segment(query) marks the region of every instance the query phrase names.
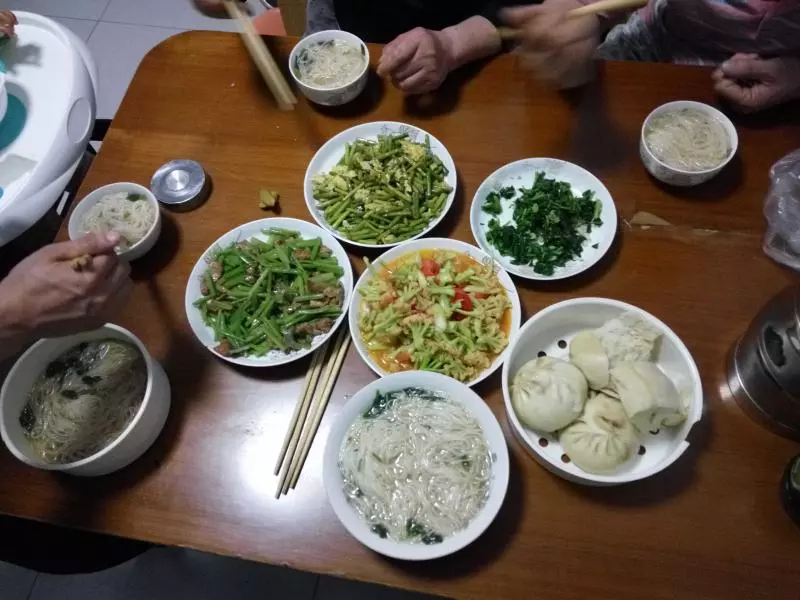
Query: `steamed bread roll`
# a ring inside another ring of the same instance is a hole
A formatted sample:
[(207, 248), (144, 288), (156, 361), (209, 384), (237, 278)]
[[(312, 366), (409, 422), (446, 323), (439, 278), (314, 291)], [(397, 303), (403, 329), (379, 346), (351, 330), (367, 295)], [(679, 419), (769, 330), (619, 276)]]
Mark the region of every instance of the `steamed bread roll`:
[(632, 362), (620, 364), (611, 370), (611, 383), (618, 395), (629, 418), (639, 431), (644, 432), (655, 430), (663, 426), (674, 426), (680, 424), (686, 417), (680, 395), (674, 384), (655, 364), (648, 362)]

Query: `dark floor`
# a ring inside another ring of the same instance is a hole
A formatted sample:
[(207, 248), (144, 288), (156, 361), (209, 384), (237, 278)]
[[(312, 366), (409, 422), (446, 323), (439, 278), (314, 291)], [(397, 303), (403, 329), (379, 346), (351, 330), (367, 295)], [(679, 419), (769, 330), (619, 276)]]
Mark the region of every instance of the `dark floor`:
[[(55, 575), (42, 573), (16, 566), (10, 563), (0, 562), (0, 600), (263, 600), (270, 599), (317, 600), (425, 600), (431, 597), (328, 577), (321, 577), (288, 569), (259, 564), (237, 559), (217, 557), (194, 551), (171, 548), (157, 548), (148, 550), (137, 557), (118, 566), (94, 573), (75, 575)], [(3, 539), (0, 544), (13, 544), (14, 540)]]

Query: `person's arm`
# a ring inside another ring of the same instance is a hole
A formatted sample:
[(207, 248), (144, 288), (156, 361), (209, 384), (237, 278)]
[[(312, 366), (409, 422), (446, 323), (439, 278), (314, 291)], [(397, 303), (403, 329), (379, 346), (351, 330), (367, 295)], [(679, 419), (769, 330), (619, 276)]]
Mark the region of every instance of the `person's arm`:
[(420, 28), (416, 28), (399, 36), (385, 47), (379, 62), (378, 73), (382, 76), (388, 76), (399, 89), (411, 94), (419, 94), (437, 89), (451, 71), (470, 62), (496, 54), (501, 49), (501, 39), (494, 24), (483, 16), (473, 16), (453, 26), (437, 31)]
[(800, 58), (792, 57), (763, 58), (755, 54), (736, 54), (730, 59), (724, 62), (712, 75), (716, 92), (740, 111), (748, 113), (761, 110), (790, 101), (800, 99)]
[(117, 233), (103, 234), (90, 234), (79, 240), (50, 245), (36, 252), (19, 263), (0, 283), (0, 359), (11, 356), (38, 338), (65, 335), (102, 326), (127, 298), (130, 288), (129, 265), (117, 259), (113, 248), (121, 241)]

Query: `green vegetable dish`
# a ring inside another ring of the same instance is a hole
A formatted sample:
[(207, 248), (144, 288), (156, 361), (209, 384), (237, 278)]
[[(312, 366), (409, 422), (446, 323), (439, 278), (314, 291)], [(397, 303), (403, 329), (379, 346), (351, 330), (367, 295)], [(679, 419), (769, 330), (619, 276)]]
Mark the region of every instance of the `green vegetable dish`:
[[(581, 257), (584, 247), (592, 228), (602, 225), (601, 214), (602, 204), (589, 189), (579, 196), (574, 194), (569, 183), (546, 177), (545, 172), (537, 172), (532, 187), (516, 189), (509, 187), (488, 194), (482, 206), (482, 211), (494, 216), (489, 220), (486, 241), (504, 256), (510, 257), (515, 265), (533, 266), (534, 272), (547, 276), (553, 275), (556, 269), (565, 266), (569, 261)], [(497, 217), (503, 212), (502, 200), (511, 200), (513, 204), (513, 219), (503, 225)]]
[(492, 266), (483, 265), (466, 254), (444, 250), (425, 250), (407, 254), (393, 261), (378, 266), (370, 265), (372, 276), (360, 292), (359, 334), (371, 357), (383, 371), (427, 370), (442, 373), (463, 382), (472, 381), (488, 368), (507, 345), (511, 320), (510, 301)]
[(202, 297), (195, 302), (205, 324), (212, 329), (218, 345), (215, 350), (225, 356), (263, 356), (273, 351), (290, 352), (310, 347), (315, 336), (328, 333), (342, 312), (345, 292), (339, 280), (345, 272), (337, 260), (319, 238), (301, 239), (297, 232), (280, 229), (263, 229), (268, 241), (253, 238), (216, 249), (208, 260), (208, 267), (202, 277), (201, 288)]
[(406, 240), (420, 233), (441, 214), (452, 189), (445, 181), (448, 171), (440, 159), (431, 152), (429, 137), (422, 144), (409, 140), (407, 134), (378, 136), (378, 141), (359, 140), (346, 145), (344, 156), (330, 172), (317, 175), (312, 180), (313, 196), (328, 225), (348, 240), (365, 244), (390, 244)]

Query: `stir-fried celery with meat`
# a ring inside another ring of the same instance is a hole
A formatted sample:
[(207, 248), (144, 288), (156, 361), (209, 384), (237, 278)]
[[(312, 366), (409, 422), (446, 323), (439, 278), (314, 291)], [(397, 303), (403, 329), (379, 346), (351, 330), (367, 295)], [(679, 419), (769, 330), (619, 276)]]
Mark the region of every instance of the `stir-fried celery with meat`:
[(272, 351), (288, 352), (309, 347), (314, 337), (329, 331), (342, 311), (344, 293), (340, 281), (343, 271), (337, 260), (319, 238), (301, 239), (297, 232), (279, 229), (269, 229), (262, 232), (268, 236), (267, 242), (254, 238), (229, 245), (212, 253), (201, 283), (202, 297), (195, 302), (206, 325), (213, 329), (219, 353), (230, 356), (262, 356)]
[(439, 158), (431, 152), (429, 138), (423, 144), (410, 141), (406, 134), (378, 136), (378, 141), (360, 140), (346, 145), (344, 156), (330, 172), (317, 175), (312, 180), (313, 196), (329, 225), (349, 240), (369, 244), (388, 244), (408, 239), (422, 232), (430, 222), (441, 214), (452, 188), (445, 181), (447, 169)]
[(360, 292), (362, 297), (359, 320), (360, 335), (373, 358), (385, 371), (424, 370), (439, 372), (465, 382), (473, 380), (490, 365), (508, 343), (506, 316), (510, 308), (509, 300), (491, 265), (484, 265), (461, 253), (443, 250), (410, 253), (390, 263), (369, 266), (372, 276)]

